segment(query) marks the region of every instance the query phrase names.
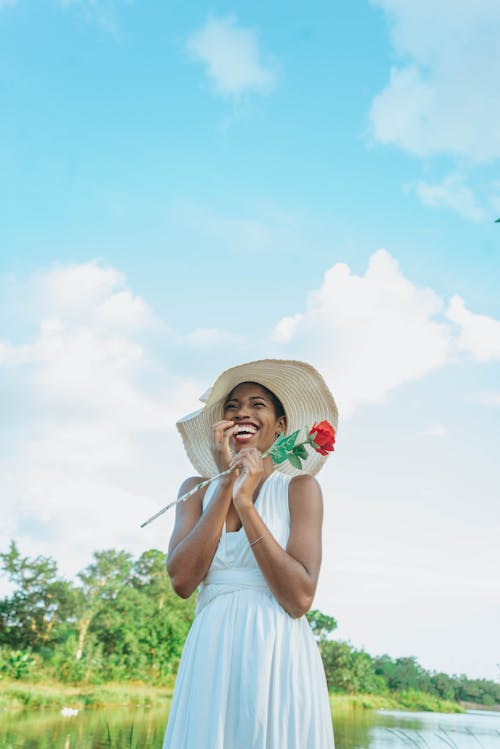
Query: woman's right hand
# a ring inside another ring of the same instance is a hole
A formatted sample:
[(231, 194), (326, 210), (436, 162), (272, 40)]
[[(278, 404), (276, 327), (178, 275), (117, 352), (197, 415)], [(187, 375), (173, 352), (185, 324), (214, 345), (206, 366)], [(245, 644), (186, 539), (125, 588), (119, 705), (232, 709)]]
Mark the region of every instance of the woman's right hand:
[(211, 451), (220, 472), (227, 470), (233, 459), (233, 454), (230, 448), (229, 440), (236, 430), (234, 421), (222, 420), (213, 425), (211, 431), (211, 439), (210, 443)]

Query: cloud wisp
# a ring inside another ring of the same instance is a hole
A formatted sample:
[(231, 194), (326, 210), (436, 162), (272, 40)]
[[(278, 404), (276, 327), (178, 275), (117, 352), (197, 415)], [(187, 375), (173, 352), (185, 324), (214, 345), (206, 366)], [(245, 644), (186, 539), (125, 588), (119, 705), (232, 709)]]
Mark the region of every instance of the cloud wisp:
[(220, 18), (210, 18), (203, 27), (193, 32), (187, 41), (186, 48), (192, 59), (204, 65), (206, 74), (216, 94), (225, 97), (237, 98), (245, 94), (266, 94), (271, 92), (277, 84), (277, 77), (274, 63), (264, 57), (260, 47), (258, 36), (255, 29), (239, 25), (235, 16)]
[(466, 220), (477, 222), (487, 220), (500, 204), (495, 186), (491, 185), (476, 195), (467, 182), (465, 173), (484, 169), (500, 158), (500, 97), (497, 83), (500, 76), (500, 57), (497, 52), (500, 35), (500, 5), (494, 0), (478, 0), (472, 3), (453, 0), (441, 0), (438, 13), (434, 2), (423, 0), (417, 3), (406, 0), (370, 0), (385, 12), (391, 40), (398, 62), (390, 68), (387, 85), (373, 97), (369, 114), (369, 131), (375, 143), (395, 147), (423, 160), (427, 176), (433, 167), (446, 160), (449, 174), (441, 179), (415, 181), (411, 188), (423, 205), (449, 209)]
[(420, 157), (445, 154), (477, 162), (486, 162), (500, 158), (500, 97), (497, 92), (500, 73), (500, 58), (498, 54), (498, 40), (500, 36), (500, 5), (494, 0), (482, 0), (472, 3), (441, 0), (437, 14), (435, 3), (425, 0), (416, 3), (405, 0), (372, 0), (373, 4), (383, 8), (388, 18), (393, 45), (402, 62), (392, 68), (387, 86), (373, 100), (370, 116), (373, 136), (376, 142), (395, 145)]
[(450, 174), (439, 183), (430, 184), (420, 180), (415, 183), (415, 192), (423, 204), (428, 206), (448, 208), (464, 218), (470, 220), (477, 222), (481, 221), (486, 217), (484, 209), (477, 204), (476, 198), (472, 190), (468, 187), (464, 178), (460, 175), (454, 174)]
[(118, 40), (121, 36), (120, 19), (120, 12), (125, 7), (134, 3), (135, 0), (59, 0), (59, 5), (63, 8), (73, 9), (80, 13), (85, 22), (95, 24), (103, 29)]
[(463, 299), (455, 294), (451, 299), (446, 312), (447, 318), (458, 326), (458, 335), (454, 343), (459, 351), (470, 353), (478, 362), (487, 362), (500, 359), (500, 321), (486, 315), (474, 313), (467, 309)]

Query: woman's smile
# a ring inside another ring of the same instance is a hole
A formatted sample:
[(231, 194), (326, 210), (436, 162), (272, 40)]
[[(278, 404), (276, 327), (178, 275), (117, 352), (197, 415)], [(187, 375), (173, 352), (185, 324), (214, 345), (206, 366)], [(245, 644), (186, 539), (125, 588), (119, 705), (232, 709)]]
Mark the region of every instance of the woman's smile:
[(242, 422), (237, 425), (237, 431), (233, 434), (233, 438), (236, 443), (241, 444), (249, 442), (257, 433), (259, 429), (256, 425), (250, 422)]
[(277, 434), (284, 430), (285, 424), (284, 416), (278, 416), (272, 398), (272, 394), (264, 388), (256, 383), (240, 383), (230, 393), (224, 405), (224, 418), (233, 422), (234, 428), (231, 439), (233, 446), (237, 449), (250, 444), (263, 452), (273, 444)]

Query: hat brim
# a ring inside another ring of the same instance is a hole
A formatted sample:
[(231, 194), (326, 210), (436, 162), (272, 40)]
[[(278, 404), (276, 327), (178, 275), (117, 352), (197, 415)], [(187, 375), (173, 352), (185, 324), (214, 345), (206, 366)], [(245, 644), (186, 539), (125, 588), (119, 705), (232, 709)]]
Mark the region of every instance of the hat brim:
[[(290, 434), (297, 430), (307, 430), (315, 423), (325, 420), (331, 423), (336, 432), (338, 424), (338, 411), (334, 398), (323, 378), (315, 368), (304, 362), (292, 360), (267, 359), (246, 363), (230, 368), (220, 375), (207, 395), (205, 405), (199, 410), (184, 417), (177, 422), (177, 427), (181, 435), (186, 452), (192, 464), (200, 476), (208, 478), (217, 474), (218, 469), (210, 449), (210, 430), (213, 424), (223, 419), (223, 407), (228, 394), (238, 385), (244, 382), (256, 382), (274, 393), (281, 402), (285, 411), (287, 424), (285, 433)], [(327, 458), (311, 448), (301, 470), (296, 469), (288, 460), (275, 467), (283, 473), (294, 476), (303, 473), (314, 475), (320, 471)]]

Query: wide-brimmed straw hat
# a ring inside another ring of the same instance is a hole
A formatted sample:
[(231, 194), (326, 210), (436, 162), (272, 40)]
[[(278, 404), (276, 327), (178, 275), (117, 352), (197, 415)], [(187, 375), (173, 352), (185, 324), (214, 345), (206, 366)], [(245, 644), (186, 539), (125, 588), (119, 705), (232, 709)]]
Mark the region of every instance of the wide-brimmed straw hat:
[[(214, 423), (223, 419), (223, 407), (229, 393), (238, 385), (244, 382), (255, 382), (265, 387), (276, 395), (283, 405), (286, 417), (286, 435), (300, 429), (304, 430), (299, 438), (305, 439), (308, 430), (315, 423), (326, 420), (337, 430), (338, 410), (333, 397), (323, 378), (315, 368), (307, 363), (293, 360), (266, 359), (245, 363), (228, 369), (221, 374), (210, 389), (199, 399), (205, 404), (201, 409), (184, 417), (177, 422), (177, 427), (182, 437), (185, 449), (192, 464), (202, 477), (212, 477), (219, 472), (210, 449), (210, 429)], [(311, 448), (301, 471), (292, 466), (288, 460), (275, 467), (288, 475), (297, 475), (303, 472), (315, 475), (323, 466), (326, 458)]]

